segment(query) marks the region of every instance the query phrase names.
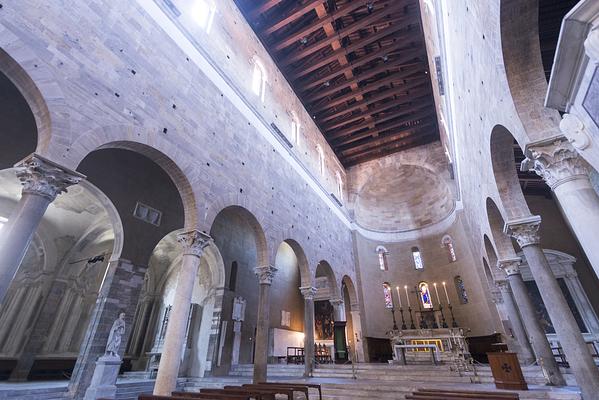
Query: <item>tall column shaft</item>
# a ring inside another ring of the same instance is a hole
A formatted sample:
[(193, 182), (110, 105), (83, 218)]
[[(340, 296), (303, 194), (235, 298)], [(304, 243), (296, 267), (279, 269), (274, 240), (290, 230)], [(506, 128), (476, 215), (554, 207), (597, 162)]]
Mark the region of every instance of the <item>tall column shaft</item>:
[[(599, 197), (593, 188), (589, 178), (590, 168), (588, 164), (564, 136), (560, 136), (537, 142), (531, 143), (526, 147), (527, 158), (522, 162), (522, 170), (532, 170), (542, 177), (555, 193), (563, 215), (583, 249), (596, 274), (599, 276), (599, 248), (596, 241), (596, 234), (599, 223)], [(561, 130), (571, 130), (572, 124), (568, 123), (569, 119), (565, 118), (560, 125)]]
[(183, 346), (185, 341), (187, 324), (194, 286), (200, 265), (200, 261), (204, 248), (209, 245), (211, 238), (207, 235), (196, 230), (178, 234), (178, 240), (184, 247), (182, 262), (177, 280), (177, 284), (174, 295), (173, 306), (170, 314), (164, 343), (154, 390), (154, 395), (169, 396), (176, 390), (176, 383), (182, 359)]
[(525, 329), (523, 324), (522, 319), (517, 307), (508, 281), (501, 281), (497, 283), (499, 287), (502, 295), (503, 303), (506, 309), (511, 325), (512, 330), (520, 348), (520, 358), (524, 363), (529, 364), (535, 361), (535, 356)]
[(304, 299), (304, 331), (305, 335), (304, 340), (305, 376), (307, 377), (312, 376), (315, 356), (314, 351), (315, 338), (314, 337), (314, 296), (317, 288), (312, 287), (301, 287), (300, 289)]
[(24, 257), (33, 235), (37, 229), (50, 203), (69, 186), (76, 184), (85, 178), (83, 175), (60, 166), (36, 154), (32, 154), (17, 165), (17, 175), (23, 186), (21, 199), (9, 218), (0, 235), (0, 252), (2, 256), (0, 260), (0, 303), (1, 305), (8, 289)]
[(588, 348), (562, 292), (540, 246), (540, 237), (538, 232), (541, 219), (537, 216), (506, 223), (506, 229), (518, 242), (523, 251), (542, 298), (560, 342), (577, 382), (580, 387), (583, 399), (594, 399), (599, 391), (599, 370), (595, 364)]
[(268, 349), (270, 318), (270, 289), (274, 275), (277, 269), (272, 266), (268, 265), (266, 266), (256, 267), (255, 270), (259, 280), (259, 290), (258, 311), (256, 329), (255, 350), (253, 380), (254, 383), (267, 382)]

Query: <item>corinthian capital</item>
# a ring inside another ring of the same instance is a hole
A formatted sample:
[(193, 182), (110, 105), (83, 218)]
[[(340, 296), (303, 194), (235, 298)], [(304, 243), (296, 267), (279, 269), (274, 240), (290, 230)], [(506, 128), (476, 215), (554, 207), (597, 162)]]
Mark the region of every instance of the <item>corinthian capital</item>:
[(505, 233), (516, 239), (521, 248), (531, 245), (538, 245), (540, 242), (540, 235), (539, 231), (541, 220), (540, 216), (532, 216), (523, 218), (506, 222), (504, 229)]
[[(531, 143), (526, 148), (526, 152), (527, 158), (521, 163), (521, 171), (533, 171), (543, 178), (552, 190), (563, 183), (575, 179), (588, 176), (590, 170), (586, 161), (580, 157), (577, 151), (564, 136), (560, 136), (547, 140)], [(572, 125), (569, 121), (563, 126), (566, 127)]]
[(254, 267), (254, 271), (258, 278), (260, 284), (266, 284), (271, 285), (275, 274), (278, 269), (271, 265), (266, 265), (264, 266)]
[(183, 255), (191, 255), (195, 256), (199, 258), (203, 255), (204, 249), (211, 243), (212, 239), (209, 235), (197, 230), (190, 230), (192, 231), (183, 232), (178, 234), (177, 237), (178, 242), (183, 246)]
[(67, 188), (78, 183), (87, 177), (77, 172), (61, 166), (37, 154), (34, 153), (29, 156), (15, 165), (17, 176), (23, 186), (23, 193), (33, 194), (44, 197), (51, 202), (61, 193), (67, 191)]
[(336, 309), (345, 303), (344, 302), (341, 298), (333, 298), (329, 300), (330, 304)]
[(516, 275), (521, 273), (520, 272), (519, 267), (521, 263), (521, 259), (519, 258), (511, 258), (513, 259), (509, 259), (499, 260), (497, 264), (498, 268), (504, 270), (506, 276)]
[(306, 286), (304, 287), (300, 287), (299, 289), (305, 300), (313, 300), (317, 289), (314, 287), (310, 286)]

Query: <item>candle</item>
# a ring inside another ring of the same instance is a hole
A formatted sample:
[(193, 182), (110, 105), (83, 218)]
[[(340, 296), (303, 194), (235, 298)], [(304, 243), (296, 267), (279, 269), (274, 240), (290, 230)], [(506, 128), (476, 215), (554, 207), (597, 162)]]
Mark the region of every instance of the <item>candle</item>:
[(406, 284), (404, 287), (406, 295), (408, 307), (410, 307), (410, 303), (408, 291), (407, 286)]
[(432, 284), (434, 285), (435, 292), (437, 297), (438, 303), (439, 305), (440, 303), (441, 305), (439, 296), (438, 291), (437, 285), (436, 283)]
[(450, 304), (450, 302), (447, 291), (446, 286), (446, 282), (442, 282), (443, 286), (447, 301), (448, 304)]
[(400, 308), (402, 308), (400, 292), (400, 290), (399, 286), (396, 286), (396, 289), (398, 297), (398, 303)]

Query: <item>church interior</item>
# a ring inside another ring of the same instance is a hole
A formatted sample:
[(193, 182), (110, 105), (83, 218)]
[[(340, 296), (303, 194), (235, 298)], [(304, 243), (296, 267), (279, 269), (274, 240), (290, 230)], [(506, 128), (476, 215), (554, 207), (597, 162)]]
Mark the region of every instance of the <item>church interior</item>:
[(599, 400), (599, 1), (587, 0), (0, 0), (0, 399), (48, 400), (307, 399), (332, 400), (391, 399), (532, 399)]

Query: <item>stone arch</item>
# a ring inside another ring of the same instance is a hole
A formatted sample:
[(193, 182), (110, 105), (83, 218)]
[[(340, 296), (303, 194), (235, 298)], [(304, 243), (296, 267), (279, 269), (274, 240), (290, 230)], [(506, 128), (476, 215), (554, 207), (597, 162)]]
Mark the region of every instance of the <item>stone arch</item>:
[(504, 219), (499, 209), (495, 203), (491, 198), (487, 198), (486, 205), (487, 215), (492, 237), (497, 258), (500, 260), (511, 259), (516, 258), (516, 253), (510, 237), (506, 234), (503, 231), (505, 223)]
[(165, 141), (158, 140), (151, 144), (146, 143), (141, 136), (141, 131), (137, 137), (137, 131), (134, 127), (123, 125), (116, 125), (96, 130), (89, 131), (71, 146), (72, 152), (67, 150), (62, 156), (67, 167), (75, 169), (79, 166), (85, 157), (97, 150), (108, 149), (122, 149), (131, 151), (145, 156), (162, 168), (172, 181), (177, 189), (183, 203), (185, 224), (186, 229), (198, 229), (198, 208), (194, 192), (190, 182), (192, 175), (190, 167), (184, 172), (179, 165), (169, 153), (175, 154), (173, 146)]
[(211, 228), (218, 215), (224, 212), (232, 212), (238, 216), (250, 226), (252, 231), (254, 234), (254, 238), (256, 242), (257, 266), (265, 266), (270, 264), (268, 244), (263, 225), (258, 220), (254, 213), (253, 213), (243, 206), (235, 205), (229, 205), (224, 207), (210, 219), (210, 226)]
[(496, 125), (492, 130), (490, 141), (490, 151), (493, 171), (501, 202), (506, 212), (507, 220), (530, 215), (530, 213), (519, 182), (516, 170), (516, 165), (514, 151), (514, 137), (503, 125)]
[(331, 298), (340, 298), (340, 285), (339, 285), (333, 269), (329, 263), (325, 260), (319, 261), (315, 270), (315, 274), (314, 278), (321, 276), (326, 276), (328, 280), (329, 287), (331, 291)]
[(48, 156), (48, 151), (52, 141), (52, 135), (66, 137), (70, 134), (70, 123), (66, 114), (57, 110), (64, 108), (65, 99), (61, 89), (49, 67), (37, 57), (33, 51), (20, 39), (0, 23), (0, 72), (6, 75), (22, 94), (33, 114), (37, 129), (37, 145), (36, 152), (43, 155)]
[(348, 275), (344, 275), (342, 279), (342, 284), (347, 290), (349, 297), (350, 303), (348, 309), (351, 311), (359, 311), (359, 302), (356, 288), (354, 284), (352, 279)]
[(297, 258), (300, 275), (301, 286), (306, 287), (313, 286), (314, 283), (310, 269), (308, 260), (304, 251), (300, 244), (296, 240), (292, 239), (285, 239), (283, 242), (287, 243), (291, 247), (295, 254)]
[(560, 134), (559, 125), (560, 117), (558, 112), (544, 107), (544, 101), (547, 90), (547, 83), (542, 62), (539, 37), (538, 15), (539, 7), (539, 0), (522, 1), (518, 0), (502, 0), (500, 6), (500, 22), (502, 53), (508, 84), (515, 107), (529, 140), (532, 141)]

